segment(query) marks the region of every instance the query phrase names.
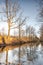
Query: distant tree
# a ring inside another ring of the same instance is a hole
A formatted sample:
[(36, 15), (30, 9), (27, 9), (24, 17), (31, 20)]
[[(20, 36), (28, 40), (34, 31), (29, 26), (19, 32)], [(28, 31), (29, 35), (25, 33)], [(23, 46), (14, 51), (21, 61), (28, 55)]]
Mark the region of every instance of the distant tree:
[(35, 28), (31, 26), (30, 25), (27, 29), (28, 34), (29, 36), (29, 40), (31, 40), (31, 36), (34, 37), (36, 35), (35, 30)]
[(43, 25), (42, 23), (39, 31), (40, 33), (40, 40), (42, 40), (43, 42)]

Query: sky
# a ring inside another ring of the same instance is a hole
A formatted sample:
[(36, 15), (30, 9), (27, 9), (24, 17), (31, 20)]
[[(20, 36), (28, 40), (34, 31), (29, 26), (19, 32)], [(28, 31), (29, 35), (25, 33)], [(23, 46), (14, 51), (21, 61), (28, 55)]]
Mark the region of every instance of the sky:
[[(26, 22), (26, 24), (30, 26), (30, 25), (34, 27), (35, 27), (37, 33), (39, 28), (40, 26), (40, 25), (37, 20), (38, 20), (38, 13), (39, 13), (38, 9), (39, 7), (38, 2), (37, 2), (34, 0), (19, 0), (20, 5), (22, 12), (23, 10), (23, 15), (21, 16), (25, 17), (29, 17)], [(4, 22), (4, 23), (0, 20), (0, 32), (4, 32), (1, 30), (5, 29), (4, 30), (8, 35), (8, 26), (6, 22)], [(4, 10), (5, 6), (5, 0), (0, 0), (0, 11), (2, 12)], [(0, 12), (0, 18), (1, 19), (5, 18), (4, 19), (6, 18), (4, 17), (3, 16)], [(14, 30), (11, 30), (11, 35), (15, 34), (14, 33)], [(14, 1), (16, 0), (12, 0)]]

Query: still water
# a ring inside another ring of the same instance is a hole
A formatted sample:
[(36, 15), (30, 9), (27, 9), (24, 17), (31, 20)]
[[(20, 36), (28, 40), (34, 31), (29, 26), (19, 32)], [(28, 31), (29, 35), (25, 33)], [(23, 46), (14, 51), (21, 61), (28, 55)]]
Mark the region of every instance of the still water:
[[(41, 46), (41, 44), (37, 46), (33, 46), (33, 47), (31, 47), (27, 45), (27, 46), (23, 46), (23, 47), (22, 46), (20, 51), (20, 61), (22, 65), (43, 65), (43, 46)], [(8, 65), (9, 65), (9, 63), (11, 63), (10, 65), (17, 65), (19, 63), (19, 48), (16, 48), (16, 49), (10, 50), (8, 51)], [(0, 62), (1, 64), (0, 65), (5, 65), (6, 62), (6, 52), (0, 53)], [(13, 64), (12, 64), (13, 63)]]

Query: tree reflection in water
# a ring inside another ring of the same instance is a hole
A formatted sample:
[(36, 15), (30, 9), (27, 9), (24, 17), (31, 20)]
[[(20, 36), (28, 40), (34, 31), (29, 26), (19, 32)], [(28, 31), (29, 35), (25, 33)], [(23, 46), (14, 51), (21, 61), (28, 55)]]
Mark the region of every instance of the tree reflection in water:
[[(23, 65), (43, 65), (43, 46), (39, 45), (40, 46), (32, 45), (34, 46), (25, 45), (27, 46), (22, 46), (20, 52), (20, 60), (22, 64)], [(8, 65), (18, 65), (18, 60), (16, 58), (17, 56), (18, 58), (18, 51), (19, 53), (18, 49), (14, 50), (16, 49), (12, 50), (12, 53), (11, 53), (13, 60), (12, 58), (12, 63), (10, 62), (8, 62)], [(1, 65), (7, 65), (3, 63), (3, 62), (1, 63), (0, 64)], [(0, 57), (0, 59), (4, 59), (2, 58)], [(4, 53), (3, 56), (4, 58)], [(16, 55), (16, 57), (14, 56)], [(15, 61), (15, 59), (16, 59), (16, 60)], [(10, 61), (10, 60), (9, 59), (9, 61)]]
[(35, 46), (31, 46), (30, 44), (29, 51), (27, 53), (28, 57), (27, 55), (27, 60), (29, 61), (33, 61), (32, 62), (36, 60), (38, 58), (37, 51), (37, 47)]

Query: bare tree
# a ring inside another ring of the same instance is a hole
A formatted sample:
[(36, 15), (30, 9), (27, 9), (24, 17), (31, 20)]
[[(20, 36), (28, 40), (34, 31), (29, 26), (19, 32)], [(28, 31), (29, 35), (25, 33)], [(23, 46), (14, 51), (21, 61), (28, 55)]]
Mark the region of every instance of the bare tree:
[(43, 22), (43, 0), (39, 0), (39, 22)]
[[(4, 14), (4, 17), (6, 17), (4, 18), (5, 20), (2, 19), (1, 17), (1, 21), (3, 21), (6, 22), (7, 21), (8, 24), (8, 37), (10, 35), (10, 29), (13, 29), (11, 27), (13, 27), (13, 26), (15, 22), (18, 21), (15, 18), (18, 13), (18, 12), (20, 9), (19, 1), (17, 0), (14, 1), (13, 0), (5, 0), (5, 4), (4, 3), (5, 7), (2, 8), (3, 11), (2, 12), (0, 12), (1, 14)], [(14, 19), (16, 20), (14, 21)], [(6, 19), (5, 18), (6, 18)], [(7, 19), (7, 20), (6, 19)], [(13, 21), (14, 21), (14, 22)]]
[(25, 29), (24, 31), (22, 28), (21, 33), (22, 39), (25, 35)]
[(42, 23), (39, 31), (40, 33), (40, 40), (43, 41), (43, 24)]
[(29, 42), (31, 40), (31, 36), (35, 36), (35, 31), (34, 27), (30, 26), (27, 28), (27, 30), (29, 37)]
[(14, 23), (13, 20), (16, 16), (19, 9), (19, 6), (17, 2), (12, 3), (10, 0), (6, 0), (6, 12), (8, 25), (8, 36), (10, 36), (10, 30)]

